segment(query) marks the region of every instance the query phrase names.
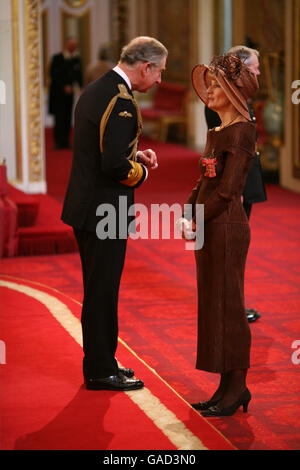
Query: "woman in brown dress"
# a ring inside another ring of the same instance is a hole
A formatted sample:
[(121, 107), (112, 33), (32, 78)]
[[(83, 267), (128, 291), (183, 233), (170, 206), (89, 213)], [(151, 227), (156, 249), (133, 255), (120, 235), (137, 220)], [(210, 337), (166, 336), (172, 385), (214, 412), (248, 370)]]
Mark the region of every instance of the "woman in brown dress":
[[(231, 54), (213, 58), (210, 67), (198, 65), (193, 69), (192, 80), (195, 90), (204, 103), (219, 114), (222, 122), (221, 126), (208, 131), (206, 147), (200, 162), (200, 177), (187, 202), (193, 205), (194, 215), (198, 204), (204, 204), (204, 244), (202, 249), (195, 251), (197, 271), (198, 299), (198, 340), (196, 369), (220, 374), (220, 385), (209, 401), (194, 403), (193, 407), (202, 411), (202, 416), (230, 416), (242, 405), (246, 412), (251, 395), (246, 385), (246, 377), (250, 362), (250, 352), (251, 334), (245, 313), (244, 298), (244, 273), (247, 253), (250, 240), (250, 231), (247, 217), (243, 208), (241, 197), (247, 175), (254, 157), (256, 128), (252, 122), (248, 110), (247, 101), (258, 89), (257, 79), (239, 59)], [(194, 225), (195, 217), (191, 220)]]

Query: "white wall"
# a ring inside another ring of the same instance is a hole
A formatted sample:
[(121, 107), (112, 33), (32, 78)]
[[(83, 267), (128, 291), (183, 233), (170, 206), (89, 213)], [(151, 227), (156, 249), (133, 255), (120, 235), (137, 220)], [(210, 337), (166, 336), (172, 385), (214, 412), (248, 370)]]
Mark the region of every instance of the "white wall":
[(7, 166), (8, 179), (12, 179), (16, 178), (16, 151), (15, 128), (14, 78), (13, 59), (12, 34), (12, 21), (11, 0), (0, 0), (0, 77), (2, 93), (0, 99), (0, 159), (5, 158)]
[[(198, 16), (197, 20), (198, 28), (198, 56), (197, 63), (203, 63), (208, 64), (213, 54), (213, 29), (214, 19), (213, 2), (205, 0), (198, 0), (197, 11)], [(203, 150), (206, 142), (207, 130), (207, 126), (204, 113), (204, 104), (200, 99), (196, 99), (191, 104), (189, 112), (189, 122), (194, 128), (192, 130), (194, 145), (199, 151)]]
[[(62, 29), (62, 11), (75, 15), (80, 15), (90, 11), (90, 50), (91, 62), (97, 62), (99, 49), (104, 43), (109, 42), (111, 36), (110, 13), (110, 0), (88, 0), (81, 8), (72, 8), (62, 0), (45, 0), (41, 5), (41, 11), (46, 11), (48, 21), (47, 30), (48, 56), (46, 59), (49, 64), (52, 56), (62, 51), (63, 46)], [(46, 93), (44, 100), (44, 121), (46, 127), (52, 127), (53, 123), (53, 116), (48, 114), (48, 97)], [(76, 37), (76, 30), (74, 34)]]

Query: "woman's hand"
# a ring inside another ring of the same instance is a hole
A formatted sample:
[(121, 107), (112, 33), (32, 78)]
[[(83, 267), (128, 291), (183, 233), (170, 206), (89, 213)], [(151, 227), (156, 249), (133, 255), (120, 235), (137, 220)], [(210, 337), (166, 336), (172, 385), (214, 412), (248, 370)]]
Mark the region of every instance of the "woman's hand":
[(195, 236), (196, 226), (193, 220), (190, 221), (184, 218), (179, 218), (176, 222), (176, 227), (181, 234), (182, 238), (186, 240), (187, 241), (191, 241), (195, 239)]

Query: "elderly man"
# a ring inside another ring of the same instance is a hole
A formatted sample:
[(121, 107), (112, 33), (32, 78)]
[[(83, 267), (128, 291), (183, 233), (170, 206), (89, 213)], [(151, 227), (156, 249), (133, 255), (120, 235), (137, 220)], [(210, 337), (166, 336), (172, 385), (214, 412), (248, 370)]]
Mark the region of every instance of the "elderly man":
[[(131, 390), (143, 388), (143, 382), (134, 378), (133, 369), (120, 369), (115, 357), (118, 335), (118, 317), (117, 313), (119, 286), (124, 263), (128, 231), (132, 225), (127, 219), (128, 209), (134, 203), (134, 190), (147, 178), (149, 169), (157, 167), (156, 154), (150, 149), (137, 152), (138, 138), (141, 131), (141, 120), (138, 106), (131, 91), (147, 92), (154, 84), (161, 82), (161, 74), (165, 67), (168, 52), (164, 46), (154, 38), (137, 37), (123, 48), (118, 65), (88, 86), (79, 99), (75, 112), (74, 143), (74, 153), (71, 174), (63, 207), (62, 220), (73, 227), (78, 244), (82, 264), (84, 295), (82, 311), (83, 352), (83, 371), (86, 387), (95, 390)], [(98, 228), (105, 223), (104, 211), (112, 206), (115, 216), (116, 230), (107, 230), (107, 236)], [(125, 237), (122, 229), (124, 218), (127, 222)]]

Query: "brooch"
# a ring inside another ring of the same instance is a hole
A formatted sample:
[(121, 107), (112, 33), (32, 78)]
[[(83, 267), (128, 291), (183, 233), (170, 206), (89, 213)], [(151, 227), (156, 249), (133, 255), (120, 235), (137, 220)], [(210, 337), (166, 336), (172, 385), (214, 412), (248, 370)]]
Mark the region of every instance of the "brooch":
[(125, 117), (132, 117), (132, 114), (131, 113), (127, 111), (122, 111), (124, 112), (119, 112), (119, 116), (127, 118)]
[(211, 178), (216, 176), (216, 169), (217, 159), (213, 157), (209, 157), (211, 158), (203, 158), (202, 161), (202, 166), (205, 166), (206, 168), (204, 176), (210, 177)]

